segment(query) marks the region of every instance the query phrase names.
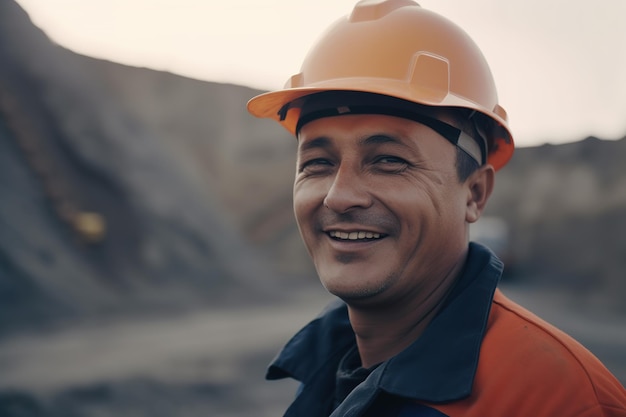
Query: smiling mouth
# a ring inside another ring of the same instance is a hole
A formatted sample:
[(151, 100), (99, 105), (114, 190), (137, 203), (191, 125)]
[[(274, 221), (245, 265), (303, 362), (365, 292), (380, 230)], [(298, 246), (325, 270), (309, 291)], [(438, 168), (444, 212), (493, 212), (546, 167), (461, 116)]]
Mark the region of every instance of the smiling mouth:
[(348, 232), (335, 231), (331, 231), (327, 233), (331, 238), (339, 240), (352, 241), (368, 241), (380, 239), (384, 237), (382, 234), (373, 232), (358, 231)]

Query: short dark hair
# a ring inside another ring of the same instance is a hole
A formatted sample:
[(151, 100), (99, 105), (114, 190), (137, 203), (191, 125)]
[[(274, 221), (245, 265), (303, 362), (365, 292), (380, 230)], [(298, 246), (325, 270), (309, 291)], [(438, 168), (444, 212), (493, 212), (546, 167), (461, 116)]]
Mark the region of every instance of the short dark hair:
[(464, 182), (469, 176), (479, 168), (479, 166), (476, 160), (470, 156), (464, 151), (461, 148), (457, 147), (456, 167), (457, 173), (458, 178), (460, 182)]
[[(483, 139), (477, 124), (480, 117), (474, 112), (467, 109), (453, 108), (448, 112), (454, 123), (453, 124), (476, 140), (478, 142), (482, 142)], [(463, 182), (480, 167), (479, 163), (462, 149), (457, 146), (456, 168), (459, 181)], [(483, 161), (485, 164), (487, 161)]]

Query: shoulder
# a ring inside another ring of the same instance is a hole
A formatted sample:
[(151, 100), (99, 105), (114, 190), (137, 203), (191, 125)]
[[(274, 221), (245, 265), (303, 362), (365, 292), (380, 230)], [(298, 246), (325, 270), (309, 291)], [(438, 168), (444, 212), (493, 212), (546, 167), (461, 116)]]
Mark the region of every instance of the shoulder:
[[(513, 402), (521, 409), (527, 409), (528, 415), (547, 415), (578, 416), (599, 414), (585, 414), (585, 410), (622, 410), (613, 415), (626, 416), (626, 391), (616, 379), (593, 354), (571, 337), (505, 297), (501, 292), (497, 291), (494, 297), (486, 333), (481, 346), (479, 365), (475, 379), (475, 389), (482, 391), (482, 396), (492, 396), (495, 403), (508, 401)], [(545, 414), (539, 413), (539, 409), (545, 410)]]
[(499, 363), (514, 366), (522, 362), (519, 371), (527, 372), (531, 370), (535, 372), (542, 370), (544, 374), (552, 374), (577, 376), (584, 380), (593, 381), (597, 373), (608, 372), (598, 359), (582, 345), (565, 333), (527, 310), (506, 297), (498, 290), (494, 296), (487, 329), (481, 349), (481, 360), (493, 359)]
[(451, 417), (475, 417), (496, 416), (523, 417), (529, 416), (540, 417), (626, 417), (626, 392), (619, 382), (594, 355), (568, 335), (506, 298), (501, 292), (497, 291), (493, 300), (486, 332), (480, 348), (479, 361), (470, 396), (459, 401), (446, 404), (430, 404), (436, 409)]

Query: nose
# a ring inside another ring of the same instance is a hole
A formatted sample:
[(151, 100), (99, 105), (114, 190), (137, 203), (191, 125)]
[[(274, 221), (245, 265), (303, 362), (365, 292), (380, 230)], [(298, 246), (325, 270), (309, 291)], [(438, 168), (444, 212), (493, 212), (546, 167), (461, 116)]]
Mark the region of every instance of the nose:
[(351, 167), (342, 166), (337, 171), (328, 190), (324, 199), (324, 206), (337, 213), (345, 213), (358, 208), (366, 208), (372, 205), (372, 199), (366, 177), (357, 170)]

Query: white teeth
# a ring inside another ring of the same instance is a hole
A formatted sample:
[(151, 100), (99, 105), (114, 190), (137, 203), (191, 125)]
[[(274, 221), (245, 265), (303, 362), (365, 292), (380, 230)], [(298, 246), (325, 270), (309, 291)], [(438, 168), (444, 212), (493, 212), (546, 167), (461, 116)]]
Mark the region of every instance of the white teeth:
[(378, 233), (368, 232), (361, 231), (357, 232), (346, 232), (332, 231), (328, 233), (332, 237), (347, 240), (371, 239), (378, 239), (382, 236)]

